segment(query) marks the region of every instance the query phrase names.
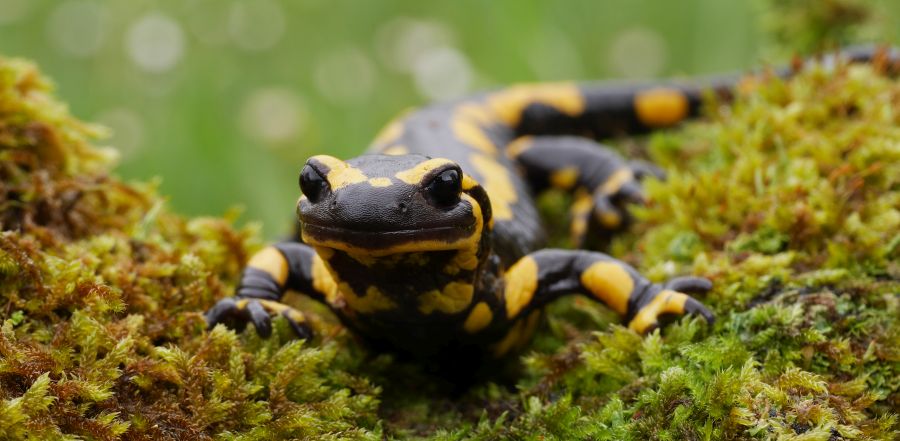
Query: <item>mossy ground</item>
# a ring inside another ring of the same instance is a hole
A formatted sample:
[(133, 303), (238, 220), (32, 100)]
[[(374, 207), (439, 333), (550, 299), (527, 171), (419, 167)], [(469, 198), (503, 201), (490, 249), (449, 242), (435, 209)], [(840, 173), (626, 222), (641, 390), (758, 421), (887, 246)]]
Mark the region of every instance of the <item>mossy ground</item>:
[[(0, 439), (371, 439), (415, 437), (449, 439), (895, 439), (900, 425), (900, 193), (900, 84), (865, 66), (842, 67), (832, 72), (813, 69), (792, 80), (767, 79), (728, 106), (711, 102), (706, 119), (651, 138), (646, 152), (669, 171), (668, 181), (645, 183), (652, 203), (636, 211), (640, 221), (611, 248), (657, 281), (680, 273), (711, 277), (716, 288), (702, 299), (719, 317), (713, 326), (687, 317), (643, 338), (619, 326), (611, 313), (579, 297), (554, 305), (532, 346), (522, 357), (514, 388), (500, 382), (478, 385), (461, 396), (444, 393), (439, 381), (385, 355), (369, 354), (324, 313), (314, 342), (292, 341), (284, 323), (277, 321), (275, 338), (262, 340), (251, 330), (238, 334), (220, 327), (207, 332), (200, 312), (231, 292), (243, 262), (261, 243), (254, 228), (236, 228), (231, 218), (183, 218), (169, 212), (152, 185), (124, 183), (109, 175), (110, 155), (91, 144), (100, 130), (71, 118), (32, 64), (16, 60), (0, 61)], [(543, 199), (549, 210), (559, 210), (559, 197)]]

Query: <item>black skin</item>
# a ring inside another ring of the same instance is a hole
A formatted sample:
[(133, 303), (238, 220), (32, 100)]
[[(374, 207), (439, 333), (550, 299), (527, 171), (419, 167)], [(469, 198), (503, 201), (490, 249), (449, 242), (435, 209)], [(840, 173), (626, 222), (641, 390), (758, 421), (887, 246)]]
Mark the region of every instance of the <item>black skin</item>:
[[(302, 339), (313, 335), (302, 313), (278, 303), (285, 291), (296, 290), (328, 305), (346, 326), (377, 350), (387, 350), (453, 370), (469, 369), (486, 359), (502, 357), (524, 346), (544, 305), (564, 295), (580, 293), (611, 306), (637, 332), (649, 332), (667, 315), (696, 314), (711, 322), (714, 315), (690, 294), (703, 294), (713, 286), (707, 279), (687, 276), (659, 284), (651, 283), (625, 263), (596, 251), (543, 249), (546, 235), (532, 196), (552, 186), (573, 192), (583, 204), (573, 209), (573, 239), (579, 244), (586, 236), (609, 235), (628, 226), (627, 204), (643, 202), (640, 179), (649, 176), (663, 178), (662, 172), (650, 164), (629, 161), (596, 141), (618, 135), (644, 133), (672, 125), (698, 114), (704, 94), (710, 91), (727, 100), (740, 77), (712, 79), (700, 84), (560, 85), (513, 88), (425, 107), (402, 117), (370, 146), (370, 154), (344, 162), (324, 155), (311, 158), (301, 171), (300, 186), (303, 193), (297, 207), (302, 237), (274, 245), (276, 258), (251, 264), (245, 271), (235, 297), (223, 299), (205, 314), (210, 327), (221, 322), (241, 330), (249, 322), (264, 336), (271, 334), (271, 315), (282, 314)], [(879, 60), (891, 75), (900, 70), (900, 51), (865, 49), (848, 49), (841, 56), (854, 62)], [(651, 94), (648, 111), (642, 112), (637, 102)], [(769, 71), (787, 77), (792, 69)], [(421, 166), (433, 158), (431, 167)]]

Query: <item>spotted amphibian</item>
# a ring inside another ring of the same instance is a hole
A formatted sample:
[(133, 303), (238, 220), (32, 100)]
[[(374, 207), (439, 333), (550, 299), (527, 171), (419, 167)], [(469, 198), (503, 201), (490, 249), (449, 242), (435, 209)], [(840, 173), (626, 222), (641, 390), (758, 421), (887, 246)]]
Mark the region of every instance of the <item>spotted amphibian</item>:
[[(366, 155), (345, 161), (324, 154), (310, 158), (300, 172), (301, 195), (296, 208), (300, 223), (300, 237), (265, 248), (250, 260), (234, 298), (223, 299), (207, 313), (208, 323), (254, 324), (263, 337), (271, 332), (270, 315), (282, 314), (302, 338), (311, 335), (304, 314), (278, 302), (287, 289), (301, 292), (328, 305), (348, 328), (376, 347), (456, 367), (483, 357), (501, 357), (523, 346), (532, 335), (544, 306), (563, 295), (581, 294), (602, 303), (625, 318), (628, 327), (643, 334), (656, 327), (662, 315), (698, 314), (711, 321), (713, 315), (689, 294), (703, 294), (713, 285), (700, 277), (679, 277), (662, 284), (651, 283), (627, 264), (602, 253), (584, 250), (544, 249), (545, 233), (532, 196), (551, 187), (574, 194), (571, 234), (577, 245), (590, 234), (609, 234), (627, 225), (626, 204), (644, 202), (640, 178), (663, 174), (649, 163), (629, 162), (595, 140), (617, 135), (640, 133), (670, 126), (697, 114), (707, 89), (727, 99), (738, 77), (697, 86), (680, 84), (618, 85), (526, 84), (409, 112), (387, 125)], [(872, 53), (850, 53), (851, 59), (871, 58)]]

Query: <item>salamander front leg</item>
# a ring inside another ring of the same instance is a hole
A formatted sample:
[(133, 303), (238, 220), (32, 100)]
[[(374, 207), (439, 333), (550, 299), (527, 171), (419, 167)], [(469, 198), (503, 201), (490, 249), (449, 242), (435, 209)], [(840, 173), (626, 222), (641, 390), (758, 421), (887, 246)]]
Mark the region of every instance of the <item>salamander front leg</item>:
[(243, 273), (234, 297), (223, 298), (205, 313), (205, 318), (210, 328), (219, 323), (238, 330), (243, 330), (247, 323), (252, 323), (261, 337), (271, 336), (271, 318), (274, 314), (283, 316), (300, 339), (312, 337), (312, 331), (303, 313), (279, 301), (287, 289), (295, 290), (309, 295), (315, 299), (322, 300), (325, 294), (315, 287), (324, 285), (314, 277), (327, 277), (320, 271), (314, 271), (317, 257), (313, 249), (302, 243), (284, 242), (263, 249), (252, 257)]
[(590, 139), (571, 136), (537, 136), (519, 138), (508, 147), (508, 153), (523, 169), (530, 184), (538, 191), (551, 187), (573, 193), (571, 236), (576, 247), (582, 246), (591, 226), (599, 227), (601, 237), (626, 227), (629, 217), (625, 206), (630, 203), (642, 204), (645, 199), (639, 180), (650, 175), (662, 180), (665, 174), (658, 167), (643, 161), (626, 162), (617, 152)]
[(714, 320), (712, 313), (698, 301), (687, 294), (692, 293), (704, 293), (713, 287), (707, 279), (696, 277), (678, 277), (664, 284), (651, 283), (627, 264), (602, 253), (578, 250), (564, 250), (548, 249), (533, 253), (519, 260), (505, 274), (505, 289), (504, 294), (507, 317), (511, 320), (526, 316), (561, 296), (569, 294), (583, 294), (606, 305), (624, 317), (629, 327), (637, 332), (646, 333), (658, 327), (660, 318), (668, 314), (675, 315), (693, 314), (702, 315), (709, 323)]

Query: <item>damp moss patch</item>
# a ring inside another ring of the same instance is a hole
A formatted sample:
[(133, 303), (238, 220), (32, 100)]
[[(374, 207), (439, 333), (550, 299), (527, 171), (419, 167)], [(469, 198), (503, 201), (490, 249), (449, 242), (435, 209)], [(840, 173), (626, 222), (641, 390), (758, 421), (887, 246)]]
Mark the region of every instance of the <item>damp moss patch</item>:
[[(469, 439), (796, 439), (801, 440), (894, 439), (900, 426), (900, 218), (900, 84), (867, 66), (844, 66), (832, 71), (810, 69), (789, 82), (768, 77), (727, 105), (710, 101), (705, 119), (649, 139), (646, 152), (669, 172), (667, 182), (646, 182), (650, 205), (635, 210), (639, 222), (611, 248), (657, 281), (688, 273), (712, 278), (716, 288), (702, 299), (719, 317), (713, 326), (687, 317), (643, 338), (618, 325), (613, 314), (579, 297), (553, 305), (537, 338), (508, 373), (461, 394), (448, 392), (442, 382), (386, 355), (367, 353), (323, 311), (314, 342), (293, 341), (285, 324), (277, 320), (274, 338), (262, 341), (253, 331), (205, 330), (201, 312), (232, 291), (243, 263), (261, 244), (255, 228), (235, 226), (234, 217), (189, 219), (170, 212), (152, 184), (125, 183), (110, 175), (113, 155), (95, 145), (103, 130), (72, 118), (32, 63), (0, 58), (0, 439), (379, 439), (388, 438)], [(293, 297), (304, 309), (312, 304)]]

